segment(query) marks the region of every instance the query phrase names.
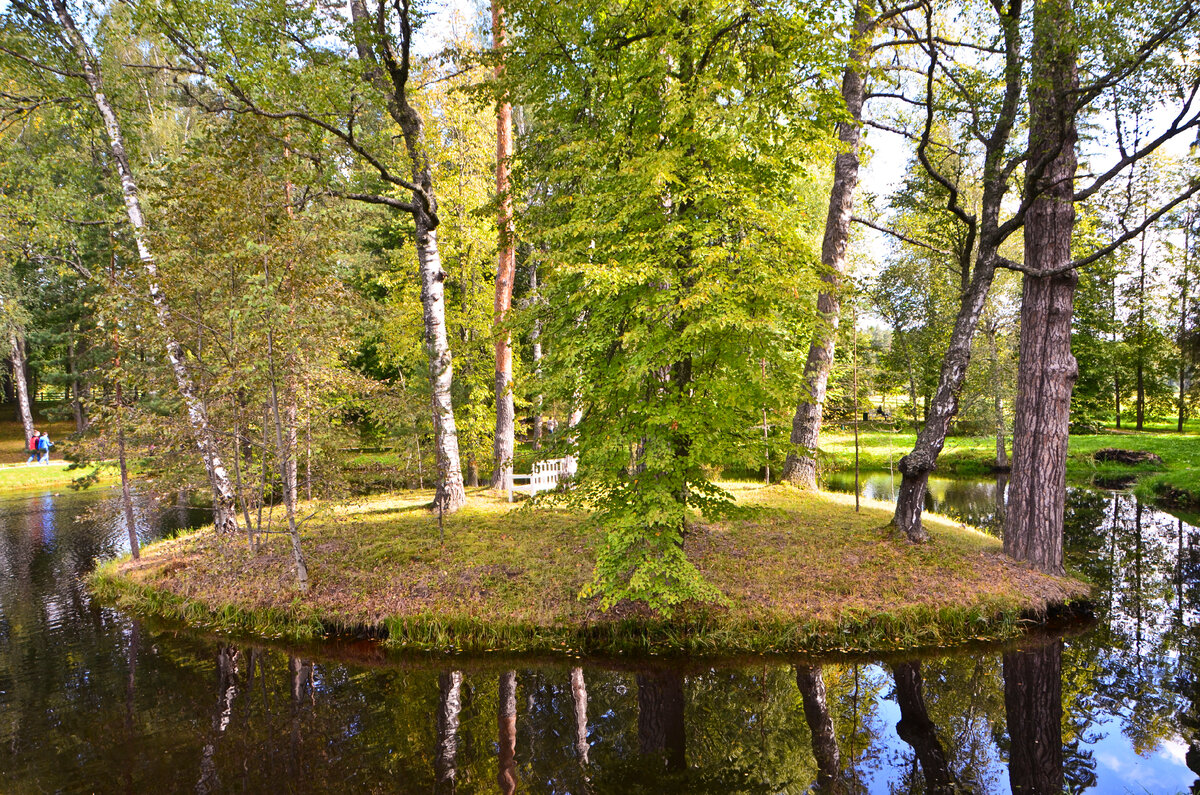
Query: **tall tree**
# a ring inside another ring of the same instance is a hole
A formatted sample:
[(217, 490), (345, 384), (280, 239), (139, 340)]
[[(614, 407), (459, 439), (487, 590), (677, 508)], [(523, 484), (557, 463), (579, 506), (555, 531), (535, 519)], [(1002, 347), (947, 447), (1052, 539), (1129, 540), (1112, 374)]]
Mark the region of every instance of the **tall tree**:
[[(511, 306), (516, 269), (515, 234), (510, 179), (513, 138), (512, 105), (503, 93), (497, 102), (496, 123), (496, 175), (498, 246), (495, 286), (495, 389), (496, 424), (494, 438), (492, 488), (511, 490), (515, 447), (515, 410), (512, 389), (512, 347), (511, 334), (506, 327), (507, 315)], [(492, 25), (493, 47), (496, 52), (495, 74), (498, 80), (503, 78), (506, 37), (503, 5), (497, 0), (492, 1)]]
[(827, 384), (833, 366), (834, 348), (841, 310), (841, 283), (845, 276), (854, 192), (858, 182), (862, 111), (865, 97), (865, 80), (872, 48), (872, 33), (881, 20), (874, 16), (868, 0), (859, 0), (855, 7), (853, 28), (849, 43), (848, 63), (843, 75), (841, 93), (849, 118), (838, 123), (838, 139), (842, 149), (835, 158), (833, 178), (821, 251), (821, 290), (817, 299), (817, 309), (820, 321), (809, 347), (804, 369), (802, 392), (793, 420), (789, 449), (782, 472), (783, 480), (805, 489), (816, 489), (817, 450)]
[[(411, 77), (416, 66), (414, 48), (421, 15), (410, 0), (393, 3), (349, 0), (348, 15), (326, 7), (283, 8), (268, 4), (232, 8), (200, 0), (158, 10), (149, 17), (176, 45), (177, 68), (207, 77), (208, 83), (184, 86), (194, 101), (211, 113), (250, 113), (307, 131), (316, 140), (328, 139), (372, 172), (379, 184), (363, 189), (361, 175), (334, 168), (325, 174), (334, 184), (327, 189), (341, 197), (400, 210), (412, 219), (419, 274), (435, 448), (439, 477), (434, 507), (449, 514), (466, 502), (452, 397), (453, 367), (448, 333), (445, 282), (437, 231), (441, 220), (425, 121)], [(363, 102), (370, 102), (395, 125), (404, 153), (394, 165), (393, 140), (377, 115), (369, 124), (362, 120)], [(407, 192), (408, 200), (395, 197), (397, 191)], [(323, 163), (318, 153), (309, 153), (311, 159)]]
[(15, 326), (9, 330), (10, 348), (10, 354), (12, 365), (11, 376), (16, 392), (19, 417), (23, 427), (26, 442), (32, 438), (35, 429), (32, 414), (25, 340), (23, 332)]
[(1023, 284), (1017, 394), (1014, 409), (1013, 474), (1010, 484), (1003, 543), (1007, 553), (1051, 573), (1063, 574), (1062, 540), (1065, 499), (1065, 476), (1071, 392), (1079, 370), (1070, 348), (1073, 302), (1078, 277), (1071, 265), (1071, 242), (1075, 216), (1074, 197), (1077, 140), (1074, 97), (1078, 84), (1072, 0), (1037, 0), (1034, 15), (1034, 37), (1029, 95), (1030, 117), (1030, 154), (1026, 171), (1027, 190), (1033, 196), (1025, 220), (1025, 274)]
[[(540, 386), (550, 404), (572, 407), (572, 441), (580, 464), (572, 499), (585, 500), (606, 532), (590, 592), (600, 592), (606, 607), (628, 597), (664, 610), (684, 600), (719, 598), (686, 558), (683, 547), (695, 510), (719, 511), (729, 498), (711, 482), (704, 465), (749, 457), (761, 461), (761, 438), (746, 429), (761, 425), (761, 408), (796, 399), (788, 374), (800, 348), (808, 352), (811, 310), (793, 297), (813, 294), (813, 250), (797, 230), (813, 231), (810, 203), (823, 202), (804, 170), (826, 148), (828, 96), (810, 96), (814, 104), (801, 112), (795, 64), (840, 60), (813, 31), (828, 29), (824, 8), (768, 12), (750, 3), (676, 2), (614, 14), (600, 4), (580, 0), (551, 6), (533, 2), (509, 3), (514, 40), (505, 62), (513, 102), (531, 114), (516, 176), (522, 188), (537, 186), (545, 201), (527, 210), (531, 241), (540, 250), (539, 297), (531, 312), (542, 319), (542, 339), (553, 340), (542, 360)], [(775, 380), (761, 378), (763, 358)]]
[[(967, 126), (972, 137), (984, 144), (979, 213), (972, 212), (964, 201), (962, 187), (951, 171), (961, 166), (961, 151), (939, 143), (934, 135), (935, 106), (944, 101), (935, 89), (938, 72), (945, 71), (954, 90), (976, 82), (972, 76), (955, 74), (962, 66), (940, 64), (941, 54), (931, 9), (927, 8), (923, 29), (910, 26), (914, 39), (922, 42), (927, 62), (924, 85), (924, 125), (915, 136), (917, 158), (931, 178), (944, 190), (946, 208), (964, 228), (965, 244), (957, 251), (962, 284), (959, 308), (943, 359), (937, 388), (913, 449), (898, 462), (902, 477), (894, 518), (895, 525), (910, 540), (918, 543), (928, 538), (921, 521), (927, 486), (955, 414), (971, 357), (972, 341), (996, 271), (1001, 261), (1000, 247), (1014, 230), (1012, 222), (1001, 224), (1001, 210), (1010, 186), (1011, 165), (1009, 146), (1018, 113), (1022, 87), (1021, 0), (1011, 0), (1006, 4), (996, 3), (993, 7), (1000, 29), (998, 51), (1002, 57), (1001, 78), (1003, 88), (993, 110), (986, 114), (973, 113)], [(982, 102), (973, 90), (964, 90), (962, 100), (968, 107)]]
[(219, 534), (234, 534), (237, 529), (233, 484), (225, 468), (206, 407), (198, 394), (193, 377), (188, 368), (184, 348), (175, 335), (173, 311), (166, 299), (160, 282), (157, 263), (150, 242), (138, 185), (118, 116), (106, 93), (98, 59), (78, 25), (65, 0), (14, 5), (8, 20), (20, 23), (21, 29), (37, 29), (23, 44), (44, 45), (45, 52), (33, 51), (20, 60), (32, 68), (42, 80), (48, 75), (56, 81), (60, 78), (84, 82), (91, 102), (99, 114), (120, 185), (127, 215), (157, 322), (164, 336), (167, 357), (173, 371), (176, 388), (183, 401), (194, 440), (202, 458), (213, 493), (214, 525)]

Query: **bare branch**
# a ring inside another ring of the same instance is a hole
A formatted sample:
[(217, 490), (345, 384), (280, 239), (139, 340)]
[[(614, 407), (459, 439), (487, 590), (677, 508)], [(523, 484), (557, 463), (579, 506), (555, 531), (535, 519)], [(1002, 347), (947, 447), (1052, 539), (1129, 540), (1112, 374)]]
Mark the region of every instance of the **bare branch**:
[(0, 46), (0, 52), (8, 55), (30, 65), (39, 70), (50, 72), (63, 77), (76, 78), (83, 78), (84, 74), (81, 72), (72, 71), (54, 67), (41, 62), (7, 47)]
[(856, 216), (852, 216), (851, 221), (870, 228), (893, 237), (906, 243), (948, 256), (957, 257), (958, 255), (951, 251), (937, 247), (926, 242), (911, 237), (901, 232), (875, 223), (867, 219)]
[(1178, 135), (1200, 125), (1200, 111), (1184, 122), (1184, 119), (1196, 98), (1200, 83), (1193, 85), (1185, 104), (1168, 129), (1145, 145), (1131, 152), (1126, 152), (1122, 158), (1085, 188), (1077, 191), (1074, 195), (1075, 202), (1083, 201), (1089, 198), (1125, 169), (1147, 156)]
[(329, 190), (330, 195), (342, 198), (373, 204), (384, 205), (405, 211), (410, 213), (415, 211), (414, 205), (408, 202), (404, 202), (395, 198), (376, 194), (370, 194)]

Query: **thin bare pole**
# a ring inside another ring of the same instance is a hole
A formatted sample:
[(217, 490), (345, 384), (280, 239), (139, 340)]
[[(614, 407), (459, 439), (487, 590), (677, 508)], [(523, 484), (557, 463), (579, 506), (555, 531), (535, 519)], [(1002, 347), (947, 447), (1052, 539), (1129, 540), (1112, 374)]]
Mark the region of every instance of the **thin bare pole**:
[[(765, 402), (762, 411), (762, 427), (764, 446), (765, 472), (765, 485), (769, 486), (771, 484), (770, 453), (768, 432), (767, 409)], [(760, 359), (763, 383), (765, 386), (766, 380), (766, 358)]]
[(856, 512), (860, 511), (860, 462), (859, 439), (859, 414), (857, 368), (857, 319), (856, 312), (852, 315), (852, 356), (854, 423), (855, 461), (855, 500)]

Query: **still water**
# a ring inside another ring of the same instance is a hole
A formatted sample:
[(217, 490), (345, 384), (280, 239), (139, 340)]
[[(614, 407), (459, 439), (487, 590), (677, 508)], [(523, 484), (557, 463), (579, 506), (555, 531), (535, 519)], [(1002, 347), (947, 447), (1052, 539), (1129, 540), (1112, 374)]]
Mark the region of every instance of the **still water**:
[[(577, 793), (1025, 792), (1200, 793), (1200, 629), (1195, 618), (1200, 599), (1200, 530), (1118, 492), (1074, 489), (1069, 506), (1070, 559), (1098, 584), (1098, 622), (1087, 630), (1030, 639), (1015, 646), (889, 659), (575, 660), (387, 656), (368, 643), (313, 648), (266, 648), (139, 622), (91, 600), (79, 581), (96, 560), (118, 554), (126, 534), (112, 492), (0, 495), (0, 792), (544, 792)], [(935, 481), (932, 498), (940, 510), (986, 525), (1003, 509), (995, 480)], [(204, 517), (140, 503), (140, 533), (148, 540)], [(886, 474), (867, 479), (868, 493), (885, 498)]]

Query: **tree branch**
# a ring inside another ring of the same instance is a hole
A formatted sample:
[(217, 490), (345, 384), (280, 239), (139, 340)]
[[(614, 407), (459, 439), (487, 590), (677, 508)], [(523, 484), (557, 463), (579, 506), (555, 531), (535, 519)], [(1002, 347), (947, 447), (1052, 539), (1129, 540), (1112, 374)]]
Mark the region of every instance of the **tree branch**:
[(893, 237), (904, 242), (941, 254), (949, 256), (957, 257), (958, 255), (948, 250), (940, 248), (926, 242), (918, 240), (898, 231), (875, 223), (867, 219), (856, 216), (852, 216), (851, 221), (870, 228)]

